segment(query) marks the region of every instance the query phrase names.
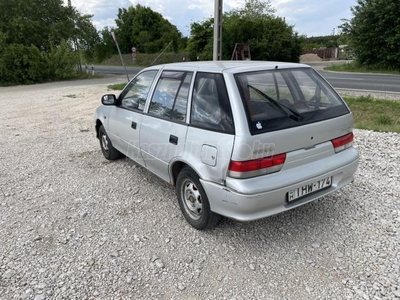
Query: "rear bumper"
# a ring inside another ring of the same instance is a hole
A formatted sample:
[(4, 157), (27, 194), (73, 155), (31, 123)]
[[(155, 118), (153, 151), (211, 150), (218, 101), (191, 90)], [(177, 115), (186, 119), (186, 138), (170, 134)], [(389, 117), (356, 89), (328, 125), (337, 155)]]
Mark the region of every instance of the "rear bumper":
[[(358, 164), (358, 153), (356, 149), (352, 148), (345, 152), (336, 154), (341, 156), (341, 164), (336, 164), (336, 168), (329, 168), (325, 165), (317, 167), (310, 165), (303, 166), (297, 172), (298, 176), (279, 180), (268, 180), (273, 176), (279, 177), (283, 175), (278, 173), (269, 175), (264, 177), (257, 178), (257, 183), (261, 185), (263, 180), (268, 188), (261, 192), (259, 186), (255, 187), (256, 193), (249, 192), (249, 185), (246, 185), (246, 179), (235, 179), (241, 182), (236, 187), (244, 186), (243, 191), (230, 188), (207, 181), (201, 181), (202, 184), (208, 196), (211, 210), (214, 212), (227, 217), (241, 221), (250, 221), (263, 218), (283, 212), (313, 201), (336, 191), (353, 181)], [(326, 189), (320, 190), (289, 203), (287, 199), (287, 192), (330, 176), (332, 176), (332, 186)], [(276, 182), (275, 186), (269, 183)]]

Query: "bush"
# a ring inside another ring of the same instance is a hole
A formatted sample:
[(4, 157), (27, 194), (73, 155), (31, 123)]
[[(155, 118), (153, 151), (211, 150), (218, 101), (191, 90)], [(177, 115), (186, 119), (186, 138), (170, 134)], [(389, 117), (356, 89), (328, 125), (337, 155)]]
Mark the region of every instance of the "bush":
[(53, 47), (48, 55), (47, 61), (48, 63), (48, 69), (49, 75), (48, 79), (52, 80), (63, 80), (73, 78), (76, 72), (77, 68), (78, 59), (78, 55), (72, 51), (72, 49), (70, 45), (64, 41), (59, 46), (55, 48)]
[(10, 44), (3, 49), (0, 61), (0, 82), (7, 84), (11, 83), (16, 84), (27, 84), (41, 82), (45, 81), (47, 78), (47, 65), (46, 56), (41, 53), (39, 49), (34, 46), (27, 47), (21, 44)]
[(8, 45), (1, 51), (0, 64), (0, 84), (29, 84), (55, 80), (63, 80), (75, 77), (78, 57), (72, 50), (68, 43), (64, 42), (58, 48), (52, 48), (49, 53), (42, 52), (36, 47), (32, 45), (28, 47), (21, 44), (12, 44)]

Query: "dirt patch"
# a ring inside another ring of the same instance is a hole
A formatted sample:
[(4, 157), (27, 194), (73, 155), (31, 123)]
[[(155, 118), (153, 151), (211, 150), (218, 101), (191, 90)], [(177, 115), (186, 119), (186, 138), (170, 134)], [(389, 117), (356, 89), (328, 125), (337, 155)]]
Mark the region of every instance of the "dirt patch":
[(305, 54), (300, 56), (300, 62), (307, 62), (322, 61), (322, 59), (316, 54)]

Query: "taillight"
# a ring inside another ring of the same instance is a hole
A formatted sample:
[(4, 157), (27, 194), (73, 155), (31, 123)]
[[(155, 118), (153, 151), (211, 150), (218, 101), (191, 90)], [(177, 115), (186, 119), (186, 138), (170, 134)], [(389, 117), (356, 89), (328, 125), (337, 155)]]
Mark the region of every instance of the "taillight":
[(335, 152), (337, 153), (346, 149), (352, 146), (354, 137), (353, 133), (352, 132), (346, 135), (335, 139), (331, 141), (333, 145)]
[(258, 159), (251, 160), (245, 161), (230, 161), (228, 176), (235, 178), (249, 178), (272, 173), (277, 172), (281, 170), (286, 159), (286, 154), (285, 153)]

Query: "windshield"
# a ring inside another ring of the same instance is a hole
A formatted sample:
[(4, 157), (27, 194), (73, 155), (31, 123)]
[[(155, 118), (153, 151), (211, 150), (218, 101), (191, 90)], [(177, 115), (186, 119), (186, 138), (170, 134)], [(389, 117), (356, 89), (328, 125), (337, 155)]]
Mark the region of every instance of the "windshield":
[(237, 74), (235, 76), (247, 114), (250, 130), (252, 134), (283, 129), (320, 121), (340, 116), (349, 113), (348, 109), (341, 99), (331, 87), (322, 79), (320, 75), (310, 68), (298, 68), (294, 69), (289, 69), (262, 71)]

